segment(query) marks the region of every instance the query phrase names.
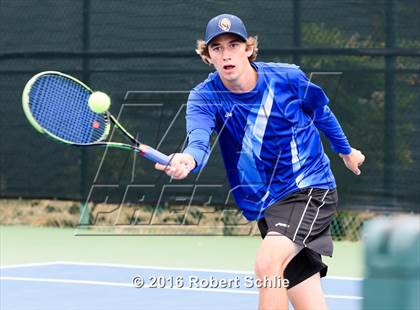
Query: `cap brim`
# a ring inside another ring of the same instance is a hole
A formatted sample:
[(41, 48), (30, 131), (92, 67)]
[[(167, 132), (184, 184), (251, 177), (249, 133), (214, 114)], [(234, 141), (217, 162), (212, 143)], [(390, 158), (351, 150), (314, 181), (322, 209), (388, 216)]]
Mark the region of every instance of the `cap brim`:
[(206, 44), (207, 45), (211, 43), (211, 41), (221, 35), (228, 34), (233, 34), (237, 36), (243, 41), (245, 42), (248, 39), (241, 36), (243, 35), (236, 32), (226, 31), (227, 32), (223, 32), (215, 35), (210, 38), (205, 42)]

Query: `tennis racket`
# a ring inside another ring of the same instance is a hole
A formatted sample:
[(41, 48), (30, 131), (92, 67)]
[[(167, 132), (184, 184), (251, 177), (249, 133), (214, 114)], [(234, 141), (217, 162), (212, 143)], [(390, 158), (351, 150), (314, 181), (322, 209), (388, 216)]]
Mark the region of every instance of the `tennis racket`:
[[(107, 111), (103, 113), (94, 113), (88, 105), (88, 100), (93, 91), (82, 82), (68, 75), (53, 71), (46, 71), (35, 75), (28, 81), (23, 91), (22, 100), (23, 110), (31, 125), (39, 132), (57, 141), (77, 146), (102, 146), (130, 150), (139, 154), (152, 161), (165, 165), (170, 164), (170, 157), (139, 141), (124, 128), (111, 113)], [(111, 126), (111, 121), (132, 144), (105, 141), (109, 135)]]

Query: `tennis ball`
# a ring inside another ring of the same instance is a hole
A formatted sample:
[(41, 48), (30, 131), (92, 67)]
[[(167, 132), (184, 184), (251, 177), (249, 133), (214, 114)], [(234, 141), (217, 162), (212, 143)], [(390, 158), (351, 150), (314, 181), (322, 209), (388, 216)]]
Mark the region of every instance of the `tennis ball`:
[(109, 108), (111, 103), (111, 101), (110, 97), (106, 94), (102, 92), (98, 91), (96, 91), (91, 94), (88, 100), (88, 104), (91, 110), (96, 113), (102, 113), (106, 112)]

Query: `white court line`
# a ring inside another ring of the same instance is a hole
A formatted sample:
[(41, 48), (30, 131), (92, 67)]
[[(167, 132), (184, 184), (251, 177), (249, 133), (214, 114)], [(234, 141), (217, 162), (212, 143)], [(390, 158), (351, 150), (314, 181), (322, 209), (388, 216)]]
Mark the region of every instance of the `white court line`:
[(363, 281), (364, 279), (365, 278), (357, 277), (350, 277), (334, 276), (327, 276), (322, 279), (332, 280), (336, 280), (349, 281)]
[(0, 280), (16, 281), (29, 282), (38, 282), (55, 283), (76, 284), (96, 285), (111, 286), (132, 287), (134, 286), (132, 284), (115, 282), (94, 281), (86, 280), (79, 280), (63, 279), (41, 278), (22, 277), (4, 276), (5, 277), (0, 277)]
[[(133, 284), (117, 282), (92, 281), (84, 280), (57, 279), (45, 278), (39, 278), (17, 277), (9, 277), (0, 277), (0, 280), (18, 281), (29, 282), (35, 282), (56, 283), (71, 284), (94, 285), (107, 286), (128, 287), (135, 288)], [(214, 292), (221, 293), (249, 294), (258, 294), (258, 291), (252, 291), (225, 289), (219, 289), (187, 287), (164, 287), (158, 288), (163, 289), (186, 290), (197, 291)], [(150, 285), (144, 285), (141, 289), (146, 288), (150, 288)]]
[(110, 267), (122, 268), (143, 269), (167, 270), (182, 271), (188, 271), (209, 272), (224, 273), (247, 274), (253, 274), (253, 272), (245, 271), (226, 270), (220, 269), (207, 269), (193, 268), (171, 267), (154, 266), (144, 265), (117, 264), (109, 263), (96, 263), (82, 262), (60, 261), (53, 262), (38, 263), (28, 264), (20, 264), (0, 266), (0, 269), (7, 269), (18, 268), (33, 267), (55, 265), (64, 265), (87, 266)]
[[(175, 267), (166, 267), (158, 266), (138, 265), (122, 264), (104, 263), (96, 263), (82, 262), (60, 261), (53, 262), (38, 263), (24, 264), (20, 264), (0, 266), (0, 269), (7, 269), (18, 268), (33, 267), (55, 265), (65, 265), (88, 266), (109, 267), (124, 268), (143, 269), (168, 270), (181, 271), (191, 271), (215, 273), (228, 273), (239, 274), (252, 275), (254, 272), (246, 271), (216, 269), (189, 268)], [(341, 280), (346, 281), (362, 281), (364, 278), (356, 277), (348, 277), (332, 276), (328, 276), (323, 279)]]
[[(88, 285), (106, 286), (127, 287), (135, 288), (133, 284), (117, 282), (92, 281), (86, 280), (57, 279), (45, 278), (16, 277), (15, 277), (4, 276), (6, 277), (0, 277), (0, 280), (13, 281), (32, 282), (55, 283), (69, 284)], [(238, 290), (228, 289), (199, 288), (191, 287), (164, 287), (160, 289), (184, 290), (193, 291), (211, 292), (222, 293), (245, 294), (257, 295), (259, 291), (253, 290), (244, 290), (236, 289)], [(364, 297), (356, 296), (334, 295), (325, 295), (326, 298), (333, 299), (341, 299), (362, 300)], [(145, 285), (141, 288), (150, 288), (150, 285)]]
[(54, 265), (59, 264), (63, 264), (60, 262), (45, 262), (41, 263), (36, 263), (20, 264), (16, 264), (0, 266), (0, 270), (3, 269), (21, 268), (31, 267), (46, 266)]

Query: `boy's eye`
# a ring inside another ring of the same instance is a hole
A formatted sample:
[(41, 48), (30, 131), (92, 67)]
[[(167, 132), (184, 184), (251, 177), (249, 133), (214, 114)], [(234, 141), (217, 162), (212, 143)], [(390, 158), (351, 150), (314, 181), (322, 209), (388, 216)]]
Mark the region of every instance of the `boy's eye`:
[(214, 47), (211, 49), (216, 52), (220, 51), (220, 47), (218, 46)]

